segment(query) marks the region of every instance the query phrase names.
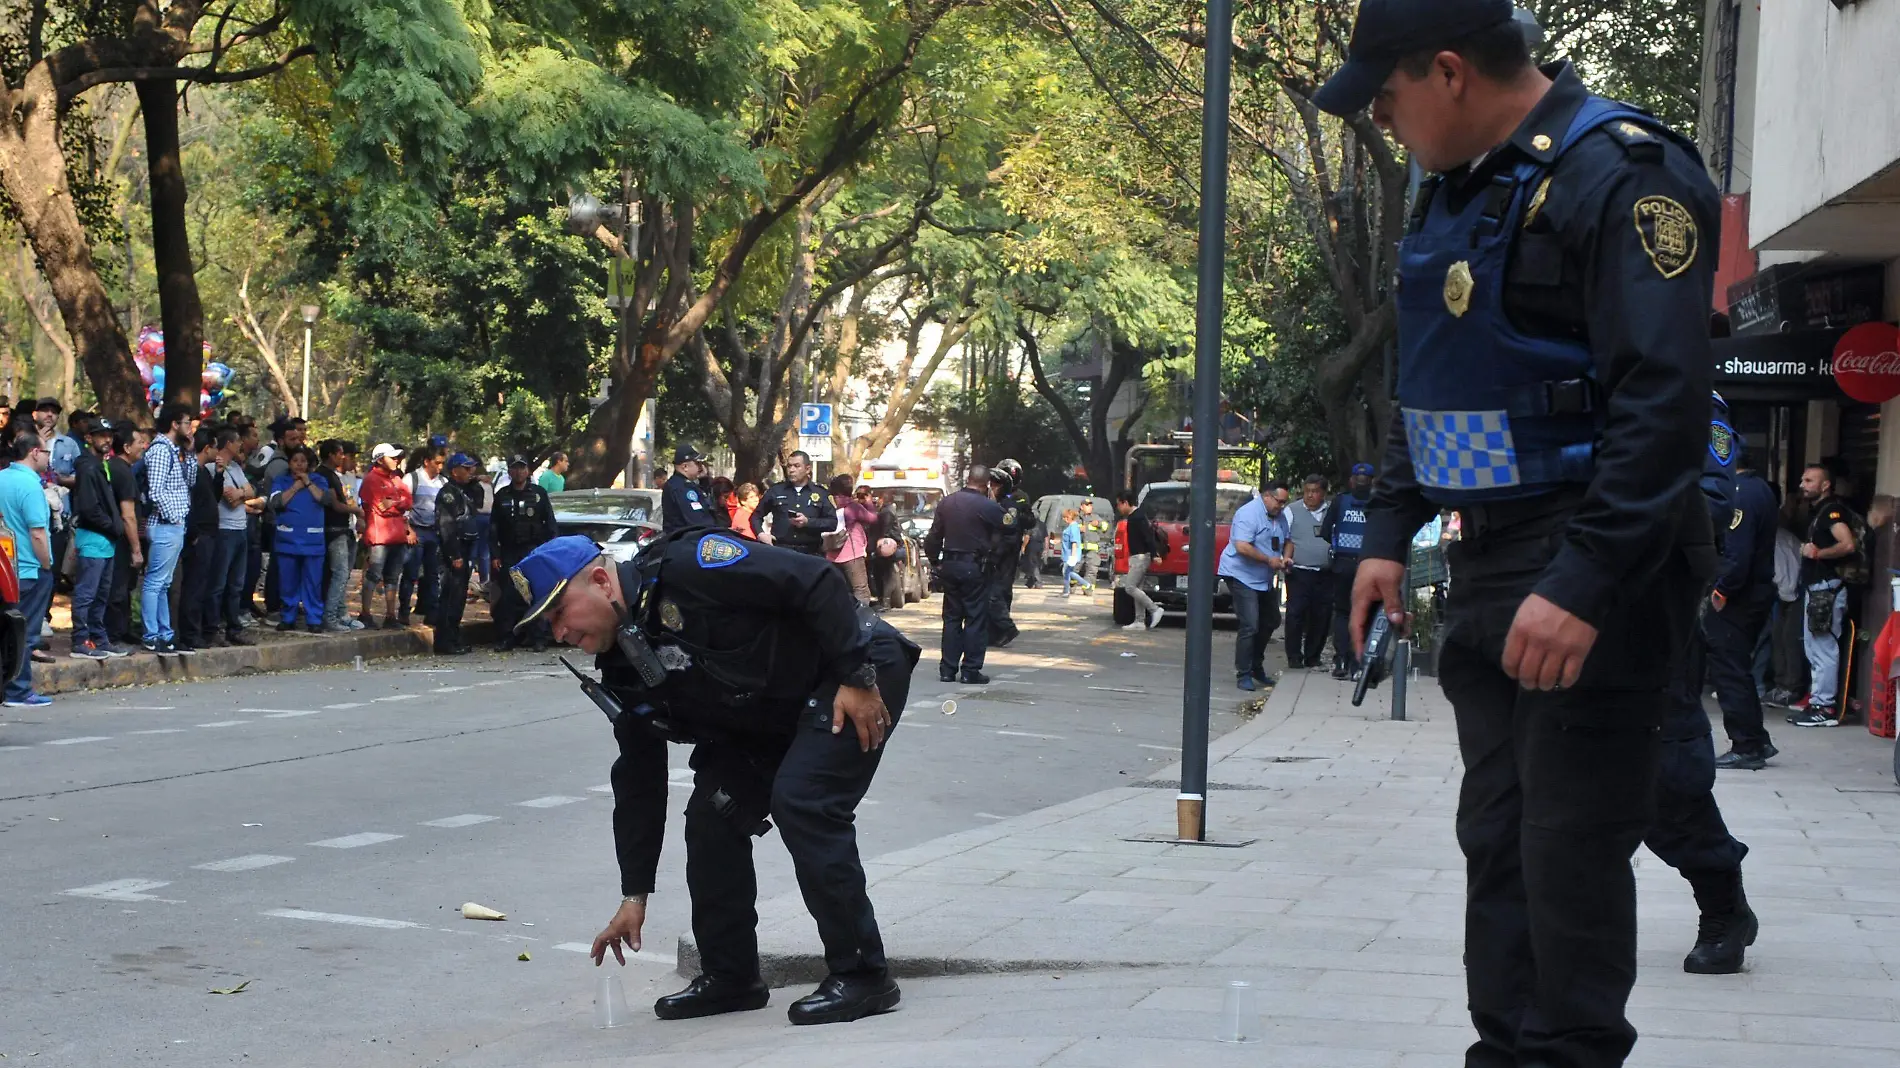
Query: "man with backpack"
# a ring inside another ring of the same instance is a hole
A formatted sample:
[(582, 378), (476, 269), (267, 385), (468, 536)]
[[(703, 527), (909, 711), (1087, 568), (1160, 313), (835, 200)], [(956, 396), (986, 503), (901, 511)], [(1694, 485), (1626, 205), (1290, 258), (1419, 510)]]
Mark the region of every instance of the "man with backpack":
[(1841, 667), (1840, 642), (1850, 586), (1866, 582), (1868, 540), (1865, 521), (1835, 494), (1835, 481), (1831, 470), (1817, 463), (1804, 469), (1800, 489), (1812, 505), (1807, 538), (1801, 549), (1802, 562), (1801, 583), (1805, 590), (1805, 617), (1804, 646), (1811, 672), (1810, 697), (1792, 707), (1791, 723), (1803, 727), (1834, 727), (1844, 720), (1839, 699)]
[(1127, 572), (1121, 579), (1121, 585), (1136, 607), (1136, 618), (1122, 629), (1128, 630), (1149, 629), (1158, 626), (1166, 612), (1151, 599), (1142, 586), (1148, 569), (1154, 561), (1167, 555), (1166, 537), (1160, 534), (1140, 506), (1138, 494), (1133, 491), (1121, 491), (1117, 496), (1115, 508), (1125, 524), (1125, 542), (1127, 550)]

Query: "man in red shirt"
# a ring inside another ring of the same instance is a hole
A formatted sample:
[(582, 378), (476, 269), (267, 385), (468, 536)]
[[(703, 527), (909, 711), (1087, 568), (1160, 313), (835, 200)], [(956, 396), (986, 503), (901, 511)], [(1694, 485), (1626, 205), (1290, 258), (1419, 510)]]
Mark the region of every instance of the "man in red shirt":
[(402, 448), (384, 442), (372, 449), (372, 464), (360, 487), (360, 501), (366, 515), (365, 539), (368, 549), (362, 589), (363, 606), (361, 618), (366, 627), (376, 629), (378, 625), (373, 614), (374, 596), (379, 589), (383, 593), (385, 610), (382, 627), (396, 628), (397, 584), (407, 546), (416, 541), (405, 515), (412, 505), (412, 494), (401, 473)]

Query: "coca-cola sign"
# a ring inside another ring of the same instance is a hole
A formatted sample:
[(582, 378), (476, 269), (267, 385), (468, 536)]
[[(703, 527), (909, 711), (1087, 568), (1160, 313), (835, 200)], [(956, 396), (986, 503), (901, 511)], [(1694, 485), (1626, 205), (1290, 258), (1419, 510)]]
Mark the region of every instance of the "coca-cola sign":
[(1866, 403), (1879, 404), (1900, 395), (1900, 327), (1878, 322), (1861, 324), (1847, 331), (1836, 344), (1832, 366), (1833, 374), (1840, 388), (1851, 398)]

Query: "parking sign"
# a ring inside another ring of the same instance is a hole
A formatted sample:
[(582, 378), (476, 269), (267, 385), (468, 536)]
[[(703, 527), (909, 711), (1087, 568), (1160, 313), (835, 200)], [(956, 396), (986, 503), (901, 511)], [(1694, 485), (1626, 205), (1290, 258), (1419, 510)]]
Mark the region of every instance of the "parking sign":
[(799, 432), (801, 436), (814, 437), (829, 437), (832, 429), (832, 404), (803, 404), (800, 411)]

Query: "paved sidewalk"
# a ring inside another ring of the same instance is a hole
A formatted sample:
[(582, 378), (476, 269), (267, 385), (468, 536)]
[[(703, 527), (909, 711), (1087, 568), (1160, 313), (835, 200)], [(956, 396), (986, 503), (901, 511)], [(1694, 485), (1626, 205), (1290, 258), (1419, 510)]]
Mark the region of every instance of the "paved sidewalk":
[[(1330, 1068), (1456, 1066), (1471, 1037), (1463, 1004), (1461, 950), (1463, 870), (1451, 823), (1460, 768), (1448, 705), (1430, 678), (1412, 687), (1412, 721), (1389, 721), (1389, 689), (1353, 710), (1348, 685), (1305, 671), (1285, 676), (1259, 717), (1213, 744), (1210, 834), (1253, 844), (1231, 849), (1126, 840), (1173, 831), (1176, 771), (875, 859), (873, 896), (895, 964), (908, 978), (901, 1012), (843, 1027), (789, 1028), (782, 1011), (812, 976), (817, 937), (795, 894), (761, 903), (761, 940), (777, 990), (767, 1011), (686, 1023), (657, 1023), (643, 1002), (679, 984), (650, 965), (626, 976), (637, 1019), (628, 1029), (592, 1031), (583, 977), (562, 1017), (503, 1036), (456, 1065), (924, 1066), (1324, 1065)], [(1900, 1066), (1900, 798), (1891, 777), (1891, 747), (1858, 729), (1809, 731), (1775, 730), (1784, 754), (1768, 771), (1724, 775), (1717, 790), (1732, 827), (1751, 846), (1746, 883), (1764, 925), (1746, 975), (1698, 978), (1680, 971), (1697, 916), (1686, 883), (1647, 852), (1638, 854), (1642, 970), (1631, 1013), (1642, 1035), (1631, 1065), (1740, 1068)], [(1106, 630), (1086, 641), (1095, 660), (1131, 648), (1152, 674), (1143, 714), (1178, 715), (1180, 630), (1125, 637)], [(1214, 1041), (1222, 986), (1232, 978), (1252, 981), (1265, 1017), (1265, 1041), (1240, 1047)], [(905, 730), (948, 722), (936, 708), (951, 695), (964, 715), (999, 696), (939, 685), (923, 663)], [(997, 666), (1037, 695), (1059, 694), (1095, 672), (1080, 658), (1039, 667)], [(1217, 709), (1239, 696), (1217, 687)], [(688, 943), (679, 970), (693, 971)], [(1017, 721), (1033, 732), (1033, 708)]]

